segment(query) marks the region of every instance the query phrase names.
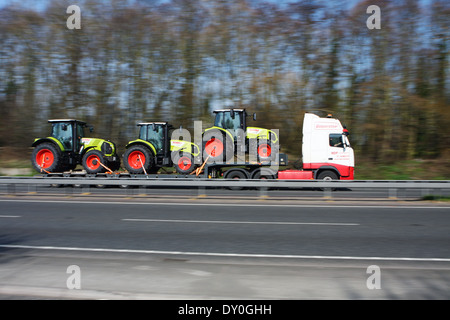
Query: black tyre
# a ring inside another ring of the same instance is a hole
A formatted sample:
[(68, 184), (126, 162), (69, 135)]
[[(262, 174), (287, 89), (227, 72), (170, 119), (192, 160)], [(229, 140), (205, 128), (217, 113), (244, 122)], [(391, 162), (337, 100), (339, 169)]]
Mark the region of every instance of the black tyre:
[(234, 155), (233, 149), (233, 143), (229, 137), (226, 137), (226, 134), (219, 130), (210, 130), (205, 132), (203, 136), (203, 159), (205, 160), (208, 158), (209, 163), (216, 162), (218, 163), (230, 161)]
[[(247, 179), (247, 175), (243, 172), (238, 170), (232, 170), (232, 169), (226, 173), (224, 174), (225, 179), (243, 180)], [(241, 190), (244, 188), (239, 186), (238, 186), (234, 186), (232, 187), (228, 187), (228, 189), (233, 190)]]
[(323, 171), (318, 175), (317, 180), (324, 180), (328, 181), (333, 180), (338, 180), (338, 176), (335, 172), (331, 171)]
[[(321, 171), (317, 177), (317, 180), (322, 180), (326, 181), (337, 180), (339, 179), (338, 175), (335, 172), (331, 171)], [(320, 191), (324, 191), (326, 189), (324, 188), (319, 188)], [(334, 191), (337, 189), (335, 188), (331, 188), (332, 191)]]
[(35, 147), (32, 153), (31, 157), (31, 161), (33, 166), (35, 170), (41, 173), (49, 172), (53, 173), (54, 172), (60, 172), (62, 167), (61, 161), (62, 157), (61, 150), (55, 145), (51, 143), (42, 143)]
[(127, 149), (123, 157), (123, 164), (125, 169), (129, 172), (133, 174), (142, 174), (146, 172), (149, 173), (152, 167), (153, 167), (154, 159), (152, 152), (146, 147), (142, 145), (134, 145)]
[(100, 151), (96, 150), (88, 150), (84, 155), (82, 159), (82, 165), (85, 170), (88, 174), (94, 174), (106, 172), (106, 170), (102, 165), (102, 164), (106, 166), (104, 157), (102, 153)]
[(172, 155), (172, 159), (174, 167), (177, 172), (181, 174), (187, 174), (185, 175), (192, 173), (195, 169), (194, 158), (192, 154), (180, 152), (177, 152)]

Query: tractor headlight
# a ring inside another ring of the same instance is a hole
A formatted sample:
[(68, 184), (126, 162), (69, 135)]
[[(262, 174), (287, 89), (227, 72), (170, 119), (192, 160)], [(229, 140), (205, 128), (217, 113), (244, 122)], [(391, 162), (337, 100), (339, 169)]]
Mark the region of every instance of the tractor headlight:
[(101, 149), (103, 153), (104, 154), (108, 155), (113, 153), (113, 145), (110, 143), (105, 141), (104, 143), (103, 141), (103, 145), (102, 143)]

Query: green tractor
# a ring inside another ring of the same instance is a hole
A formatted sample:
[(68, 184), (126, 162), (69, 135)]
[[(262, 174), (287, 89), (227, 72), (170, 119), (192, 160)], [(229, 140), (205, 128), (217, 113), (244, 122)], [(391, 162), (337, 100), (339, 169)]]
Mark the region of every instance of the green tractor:
[(155, 173), (162, 167), (175, 167), (176, 171), (181, 174), (190, 174), (195, 170), (196, 166), (201, 160), (201, 155), (200, 148), (195, 144), (187, 141), (179, 140), (171, 140), (170, 138), (173, 131), (173, 126), (167, 122), (147, 122), (138, 124), (139, 130), (139, 138), (128, 143), (123, 158), (123, 164), (125, 169), (132, 174), (144, 174)]
[[(255, 160), (260, 162), (273, 161), (278, 151), (278, 136), (274, 131), (262, 128), (247, 126), (247, 119), (248, 115), (245, 109), (223, 109), (214, 111), (215, 117), (215, 122), (214, 126), (205, 130), (203, 134), (203, 144), (204, 158), (209, 157), (208, 162), (228, 162), (239, 152), (246, 154), (252, 152), (256, 155)], [(253, 114), (253, 120), (256, 121), (256, 114)]]
[[(44, 138), (37, 138), (32, 145), (33, 149), (31, 159), (33, 167), (39, 172), (53, 173), (58, 172), (62, 172), (75, 169), (78, 164), (82, 165), (88, 174), (92, 174), (101, 173), (109, 170), (114, 171), (120, 169), (120, 158), (116, 155), (117, 149), (113, 142), (95, 138), (88, 138), (84, 137), (84, 129), (89, 126), (85, 122), (77, 120), (69, 120), (61, 119), (47, 121), (52, 124), (51, 136)], [(92, 133), (92, 127), (89, 127)]]

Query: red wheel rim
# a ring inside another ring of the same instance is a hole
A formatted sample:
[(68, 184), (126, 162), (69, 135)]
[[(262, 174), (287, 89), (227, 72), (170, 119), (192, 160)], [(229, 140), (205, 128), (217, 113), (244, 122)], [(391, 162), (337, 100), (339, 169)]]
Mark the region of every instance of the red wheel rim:
[(130, 153), (128, 157), (128, 163), (131, 168), (135, 169), (139, 169), (143, 168), (144, 164), (146, 159), (144, 154), (142, 152), (138, 151), (134, 151)]
[(185, 171), (190, 169), (192, 165), (191, 159), (189, 157), (183, 156), (178, 161), (178, 166), (181, 170)]
[(42, 149), (41, 151), (40, 149), (36, 155), (36, 162), (40, 167), (45, 169), (50, 167), (53, 164), (54, 160), (54, 156), (53, 152), (47, 149)]
[(96, 155), (89, 155), (86, 160), (86, 164), (89, 169), (94, 170), (98, 169), (100, 166), (100, 158)]
[(210, 139), (205, 145), (205, 150), (207, 154), (207, 155), (211, 155), (212, 157), (216, 157), (220, 156), (223, 152), (224, 147), (222, 141), (214, 138)]
[(271, 153), (271, 146), (267, 144), (260, 144), (262, 145), (258, 146), (258, 155), (265, 158), (270, 157)]

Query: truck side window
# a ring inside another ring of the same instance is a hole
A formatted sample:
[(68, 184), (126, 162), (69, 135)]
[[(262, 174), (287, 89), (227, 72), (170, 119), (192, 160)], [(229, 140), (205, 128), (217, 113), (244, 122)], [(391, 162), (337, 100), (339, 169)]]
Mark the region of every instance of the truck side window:
[(342, 138), (342, 134), (330, 134), (329, 137), (329, 145), (333, 147), (341, 147), (343, 148), (344, 146)]

